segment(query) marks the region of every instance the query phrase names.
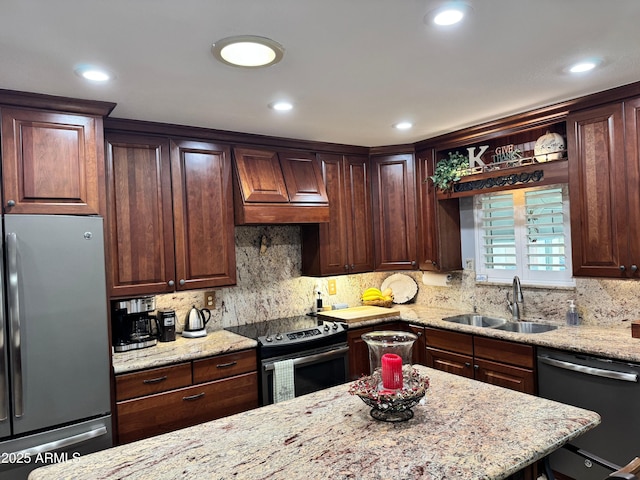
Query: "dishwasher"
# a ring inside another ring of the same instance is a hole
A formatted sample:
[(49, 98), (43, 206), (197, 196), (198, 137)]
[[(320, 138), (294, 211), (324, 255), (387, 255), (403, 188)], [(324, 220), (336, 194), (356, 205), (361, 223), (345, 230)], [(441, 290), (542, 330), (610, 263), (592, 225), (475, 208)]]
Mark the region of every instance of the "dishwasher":
[[(623, 361), (614, 361), (604, 358), (543, 348), (538, 348), (537, 364), (539, 396), (549, 399), (594, 411), (600, 414), (602, 421), (600, 425), (573, 440), (570, 444), (615, 464), (624, 465), (640, 454), (640, 365)], [(601, 480), (607, 477), (611, 471), (586, 458), (580, 456), (567, 449), (560, 449), (550, 455), (549, 460), (552, 470), (575, 480)]]

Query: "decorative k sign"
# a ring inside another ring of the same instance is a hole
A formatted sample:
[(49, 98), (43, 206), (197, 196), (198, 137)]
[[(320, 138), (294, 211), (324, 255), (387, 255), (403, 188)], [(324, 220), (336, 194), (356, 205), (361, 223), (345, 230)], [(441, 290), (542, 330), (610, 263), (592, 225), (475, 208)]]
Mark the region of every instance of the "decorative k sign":
[(476, 156), (475, 151), (476, 147), (471, 147), (467, 148), (468, 152), (469, 164), (469, 169), (473, 169), (476, 167), (484, 168), (485, 164), (482, 160), (481, 157), (486, 151), (489, 147), (487, 144), (482, 146), (478, 147), (479, 151)]

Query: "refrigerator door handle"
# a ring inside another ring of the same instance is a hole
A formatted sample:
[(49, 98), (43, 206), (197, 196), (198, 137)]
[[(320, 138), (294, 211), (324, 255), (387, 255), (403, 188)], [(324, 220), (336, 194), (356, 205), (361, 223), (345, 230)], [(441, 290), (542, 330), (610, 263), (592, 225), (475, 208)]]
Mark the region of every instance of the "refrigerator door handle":
[(22, 357), (21, 352), (20, 314), (17, 249), (17, 238), (16, 233), (8, 233), (6, 238), (7, 254), (8, 294), (8, 309), (11, 351), (13, 405), (14, 409), (14, 416), (19, 419), (23, 414)]
[[(6, 320), (4, 313), (4, 309), (2, 308), (4, 301), (2, 293), (3, 287), (3, 279), (0, 277), (0, 389), (4, 389), (7, 385), (7, 377), (6, 352), (5, 350), (6, 346), (5, 340)], [(8, 391), (0, 392), (0, 422), (5, 422), (8, 418), (8, 401), (9, 395)], [(0, 266), (2, 262), (0, 258)]]
[(57, 440), (15, 452), (9, 455), (16, 455), (16, 458), (28, 458), (31, 456), (64, 448), (81, 443), (85, 442), (89, 440), (107, 434), (107, 429), (103, 424), (101, 426), (86, 432)]

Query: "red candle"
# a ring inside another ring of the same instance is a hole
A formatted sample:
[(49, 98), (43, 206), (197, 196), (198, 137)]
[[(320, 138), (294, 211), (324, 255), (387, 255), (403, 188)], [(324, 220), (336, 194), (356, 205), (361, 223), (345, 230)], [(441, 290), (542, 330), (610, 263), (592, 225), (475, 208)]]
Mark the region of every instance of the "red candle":
[(381, 357), (382, 367), (382, 373), (383, 387), (386, 389), (400, 389), (403, 387), (402, 364), (402, 358), (396, 354), (386, 353)]

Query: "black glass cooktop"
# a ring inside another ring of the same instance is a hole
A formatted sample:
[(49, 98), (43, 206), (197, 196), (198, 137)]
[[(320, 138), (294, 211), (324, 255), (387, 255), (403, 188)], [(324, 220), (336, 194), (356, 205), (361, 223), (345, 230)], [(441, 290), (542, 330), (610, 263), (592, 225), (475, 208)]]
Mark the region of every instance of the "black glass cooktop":
[(291, 332), (311, 329), (320, 325), (324, 325), (322, 321), (318, 321), (317, 317), (306, 315), (292, 317), (274, 319), (262, 322), (241, 325), (224, 328), (227, 330), (240, 335), (256, 340), (260, 337), (275, 336), (278, 334), (284, 335)]

